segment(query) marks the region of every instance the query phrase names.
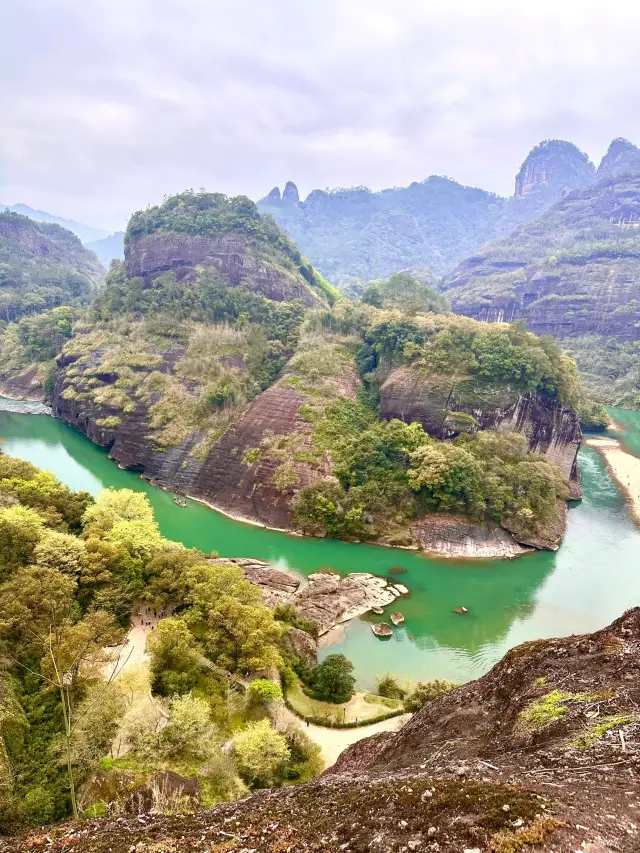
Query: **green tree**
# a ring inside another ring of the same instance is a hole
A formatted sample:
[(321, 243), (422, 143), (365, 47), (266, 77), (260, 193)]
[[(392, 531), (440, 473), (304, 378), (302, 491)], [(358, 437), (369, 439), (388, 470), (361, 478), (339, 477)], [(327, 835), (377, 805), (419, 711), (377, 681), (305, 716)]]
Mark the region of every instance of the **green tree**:
[(245, 729), (234, 736), (233, 741), (233, 749), (239, 771), (243, 779), (251, 785), (257, 787), (268, 787), (276, 784), (282, 779), (290, 755), (290, 751), (285, 738), (276, 731), (267, 720), (247, 724)]
[(201, 667), (198, 661), (196, 641), (183, 620), (176, 618), (169, 618), (161, 621), (147, 637), (146, 649), (151, 659), (151, 678), (153, 691), (168, 696), (187, 693), (196, 686)]
[(0, 580), (9, 576), (12, 570), (26, 563), (32, 559), (34, 550), (41, 537), (44, 527), (44, 522), (41, 516), (32, 509), (18, 505), (6, 507), (0, 507)]
[(315, 669), (313, 675), (313, 687), (315, 692), (320, 699), (337, 703), (347, 702), (353, 694), (355, 679), (353, 675), (353, 665), (343, 654), (330, 654)]

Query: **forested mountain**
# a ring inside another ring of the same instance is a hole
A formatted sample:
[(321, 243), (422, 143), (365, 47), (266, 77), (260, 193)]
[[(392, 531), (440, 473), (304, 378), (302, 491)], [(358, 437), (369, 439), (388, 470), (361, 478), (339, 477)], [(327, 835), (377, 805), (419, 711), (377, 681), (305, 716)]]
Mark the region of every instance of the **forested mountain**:
[(258, 203), (260, 210), (272, 214), (319, 270), (335, 283), (384, 278), (408, 267), (428, 265), (440, 276), (489, 240), (510, 233), (518, 224), (529, 221), (542, 212), (563, 194), (594, 179), (595, 169), (586, 156), (570, 143), (550, 139), (530, 151), (517, 177), (515, 195), (508, 199), (475, 188), (465, 187), (448, 178), (434, 176), (406, 187), (373, 192), (364, 187), (311, 192), (305, 201), (300, 201), (296, 186), (289, 181), (282, 196), (277, 187)]
[(5, 210), (18, 213), (38, 222), (51, 223), (60, 225), (73, 233), (85, 244), (91, 241), (97, 241), (108, 237), (108, 232), (102, 229), (89, 226), (79, 222), (61, 217), (38, 209), (34, 209), (27, 205), (19, 203), (20, 204), (8, 205), (0, 204), (0, 211)]
[(37, 223), (25, 216), (11, 212), (2, 212), (0, 216), (0, 318), (5, 321), (11, 321), (28, 314), (35, 314), (43, 310), (60, 305), (78, 305), (88, 302), (104, 276), (104, 270), (95, 255), (84, 247), (78, 238), (68, 230), (56, 224)]

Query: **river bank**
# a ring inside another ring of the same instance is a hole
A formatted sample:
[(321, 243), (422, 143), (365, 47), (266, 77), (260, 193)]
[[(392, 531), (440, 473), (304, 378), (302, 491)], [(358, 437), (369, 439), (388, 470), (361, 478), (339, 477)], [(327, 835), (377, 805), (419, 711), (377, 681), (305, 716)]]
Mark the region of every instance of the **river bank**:
[(607, 436), (586, 438), (585, 444), (595, 450), (604, 458), (608, 471), (626, 497), (632, 516), (636, 522), (640, 524), (640, 459), (627, 450), (620, 439)]

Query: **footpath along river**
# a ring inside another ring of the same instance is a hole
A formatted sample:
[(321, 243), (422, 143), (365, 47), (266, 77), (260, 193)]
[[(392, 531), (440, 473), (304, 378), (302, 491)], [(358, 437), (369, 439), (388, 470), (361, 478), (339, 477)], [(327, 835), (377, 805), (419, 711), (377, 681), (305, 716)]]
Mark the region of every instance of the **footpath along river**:
[[(352, 621), (337, 640), (321, 650), (321, 656), (339, 650), (353, 661), (361, 687), (374, 687), (376, 676), (388, 671), (413, 679), (444, 678), (461, 682), (481, 676), (512, 647), (526, 640), (597, 630), (621, 614), (626, 608), (640, 604), (640, 530), (631, 520), (624, 500), (607, 472), (601, 456), (587, 447), (579, 452), (585, 499), (570, 509), (568, 532), (558, 552), (537, 552), (512, 561), (458, 561), (431, 559), (418, 553), (329, 540), (304, 539), (236, 522), (190, 500), (186, 509), (173, 504), (171, 495), (147, 484), (134, 473), (119, 469), (103, 450), (65, 424), (46, 415), (3, 411), (0, 399), (0, 446), (5, 453), (21, 457), (54, 473), (72, 489), (85, 489), (96, 495), (104, 487), (129, 488), (147, 493), (163, 535), (192, 547), (218, 551), (221, 556), (247, 556), (267, 560), (307, 575), (321, 567), (329, 567), (344, 575), (352, 571), (367, 571), (386, 576), (392, 566), (404, 566), (407, 572), (397, 577), (412, 593), (398, 604), (407, 621), (387, 642), (374, 638), (366, 619)], [(629, 450), (640, 455), (640, 415), (611, 410), (614, 420), (627, 431), (620, 434)], [(469, 608), (465, 617), (452, 612), (459, 605)]]

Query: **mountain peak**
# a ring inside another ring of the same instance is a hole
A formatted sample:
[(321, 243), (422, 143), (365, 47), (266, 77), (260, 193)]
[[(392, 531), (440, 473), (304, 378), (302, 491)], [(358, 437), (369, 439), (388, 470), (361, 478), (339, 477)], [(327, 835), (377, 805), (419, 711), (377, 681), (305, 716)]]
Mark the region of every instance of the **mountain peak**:
[(618, 137), (612, 141), (597, 170), (598, 177), (611, 177), (627, 172), (640, 172), (640, 149), (628, 140), (621, 137)]
[(552, 195), (561, 196), (566, 192), (591, 183), (595, 176), (595, 168), (585, 153), (581, 151), (572, 143), (556, 139), (545, 140), (531, 150), (524, 161), (516, 178), (515, 187), (515, 196), (521, 198), (539, 190)]
[(281, 195), (279, 187), (275, 186), (262, 201), (268, 204), (271, 203), (280, 203), (281, 199)]
[(299, 195), (297, 187), (292, 181), (287, 181), (282, 196), (282, 202), (290, 204), (299, 204)]

